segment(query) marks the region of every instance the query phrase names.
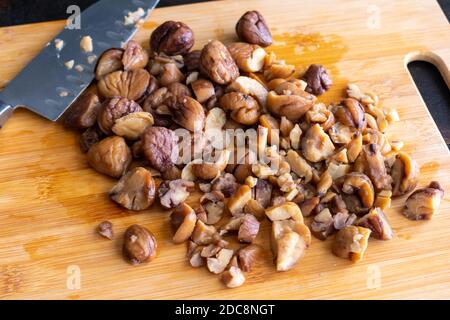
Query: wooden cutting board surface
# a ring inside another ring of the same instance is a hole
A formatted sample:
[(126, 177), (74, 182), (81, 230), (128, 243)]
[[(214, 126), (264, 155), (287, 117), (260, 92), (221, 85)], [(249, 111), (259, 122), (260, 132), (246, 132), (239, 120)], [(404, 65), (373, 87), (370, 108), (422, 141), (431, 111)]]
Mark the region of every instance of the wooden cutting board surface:
[[(234, 24), (245, 10), (258, 9), (263, 13), (272, 28), (275, 40), (274, 50), (282, 58), (304, 69), (312, 62), (324, 64), (331, 72), (336, 86), (320, 100), (338, 102), (349, 80), (376, 92), (384, 105), (397, 107), (402, 120), (389, 130), (389, 135), (405, 142), (405, 150), (415, 158), (421, 169), (420, 187), (435, 179), (441, 182), (446, 192), (439, 211), (431, 222), (411, 222), (398, 213), (406, 198), (397, 199), (387, 213), (396, 234), (393, 240), (384, 242), (371, 239), (364, 260), (357, 264), (333, 256), (330, 251), (331, 240), (323, 242), (314, 240), (305, 257), (296, 268), (288, 272), (276, 273), (268, 253), (261, 266), (247, 276), (246, 285), (236, 289), (225, 289), (217, 277), (204, 269), (189, 268), (185, 259), (185, 245), (172, 245), (167, 213), (157, 208), (139, 213), (126, 212), (107, 199), (107, 192), (115, 181), (95, 172), (87, 166), (85, 156), (79, 151), (77, 134), (24, 110), (18, 110), (0, 133), (0, 299), (25, 298), (88, 299), (102, 298), (177, 299), (259, 299), (364, 298), (450, 298), (450, 154), (442, 138), (407, 71), (406, 64), (411, 59), (425, 59), (435, 63), (450, 83), (450, 28), (436, 1), (394, 1), (382, 0), (360, 1), (329, 0), (325, 1), (239, 1), (235, 0), (157, 9), (135, 38), (146, 45), (151, 32), (158, 24), (170, 19), (184, 21), (195, 30), (197, 49), (214, 37), (228, 42), (235, 39)], [(6, 85), (46, 43), (54, 37), (65, 23), (60, 21), (0, 29), (0, 88)], [(151, 263), (138, 266), (130, 266), (121, 257), (121, 240), (124, 230), (133, 223), (143, 224), (155, 233), (159, 244), (159, 256)], [(96, 224), (107, 219), (113, 222), (116, 236), (114, 241), (103, 240), (95, 232)], [(267, 249), (269, 225), (265, 223), (259, 240)], [(74, 278), (79, 273), (80, 289)]]

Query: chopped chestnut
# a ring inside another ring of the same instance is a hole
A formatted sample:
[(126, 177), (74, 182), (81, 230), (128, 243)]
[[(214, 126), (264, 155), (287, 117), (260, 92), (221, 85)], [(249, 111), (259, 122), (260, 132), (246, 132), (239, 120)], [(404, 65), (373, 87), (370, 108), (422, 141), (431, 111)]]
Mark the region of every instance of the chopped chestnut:
[(164, 208), (168, 209), (175, 208), (186, 200), (190, 194), (194, 189), (194, 183), (190, 181), (186, 181), (181, 179), (177, 179), (179, 180), (166, 181), (161, 184), (158, 189), (158, 196), (161, 204)]
[(292, 202), (284, 202), (282, 204), (270, 207), (271, 208), (266, 209), (266, 216), (272, 221), (292, 219), (299, 222), (303, 223), (303, 216), (301, 211), (298, 205)]
[(220, 221), (223, 215), (225, 207), (224, 200), (224, 196), (221, 192), (217, 191), (213, 191), (205, 194), (201, 197), (200, 202), (204, 209), (207, 215), (207, 224), (214, 224)]
[(373, 208), (369, 213), (357, 220), (357, 225), (363, 227), (370, 229), (372, 231), (371, 236), (378, 239), (383, 240), (388, 240), (392, 239), (393, 235), (394, 235), (389, 223), (383, 211), (379, 208)]
[(444, 191), (438, 182), (432, 181), (428, 187), (416, 190), (408, 197), (406, 201), (405, 206), (402, 212), (404, 216), (411, 220), (430, 220), (438, 209), (440, 205), (441, 200), (444, 195)]
[(231, 214), (234, 215), (243, 212), (243, 210), (247, 202), (252, 198), (251, 189), (249, 186), (245, 185), (241, 185), (239, 188), (228, 201), (228, 208)]
[(347, 126), (355, 128), (362, 131), (366, 126), (366, 122), (364, 109), (358, 101), (352, 98), (348, 98), (343, 101), (341, 106), (339, 106), (335, 112), (335, 116), (338, 121)]
[(126, 230), (124, 235), (123, 252), (124, 255), (130, 263), (135, 265), (141, 263), (150, 261), (156, 257), (157, 251), (157, 244), (156, 239), (150, 231), (144, 227), (135, 224), (131, 226)]
[(334, 220), (334, 227), (336, 230), (340, 230), (346, 227), (354, 224), (358, 217), (354, 214), (349, 214), (349, 213), (345, 211), (341, 211), (336, 213), (333, 218)]
[(231, 55), (240, 69), (245, 72), (259, 72), (263, 68), (266, 54), (265, 50), (259, 46), (241, 42), (235, 42), (227, 45), (227, 49), (228, 49)]
[(233, 256), (233, 250), (224, 248), (219, 251), (215, 256), (216, 257), (211, 257), (207, 258), (207, 267), (209, 271), (215, 274), (219, 274), (223, 272), (225, 270)]
[(244, 272), (248, 272), (252, 270), (258, 263), (261, 257), (262, 253), (262, 247), (258, 245), (254, 244), (250, 244), (250, 245), (243, 247), (239, 250), (237, 254), (240, 267)]
[(392, 181), (393, 185), (393, 191), (392, 195), (396, 196), (403, 195), (410, 192), (414, 190), (417, 185), (419, 178), (420, 173), (419, 168), (414, 160), (407, 154), (403, 152), (399, 152), (395, 157), (395, 161), (391, 170)]
[(179, 204), (172, 212), (170, 217), (172, 226), (175, 231), (172, 241), (177, 244), (182, 243), (188, 240), (191, 236), (193, 232), (196, 225), (197, 220), (197, 216), (194, 210), (188, 205), (184, 203)]
[(221, 281), (229, 288), (235, 288), (240, 286), (244, 284), (245, 280), (245, 277), (241, 269), (237, 267), (233, 266), (226, 271), (222, 273), (221, 277)]
[(238, 234), (238, 238), (239, 242), (250, 243), (252, 243), (255, 239), (259, 231), (260, 225), (259, 221), (253, 215), (249, 214), (248, 214), (243, 217), (242, 222), (239, 228)]
[(309, 128), (302, 140), (302, 151), (305, 158), (310, 161), (315, 162), (319, 161), (324, 160), (330, 156), (334, 153), (335, 148), (329, 136), (325, 133), (320, 125), (316, 124)]
[(192, 241), (199, 245), (208, 245), (217, 241), (218, 235), (216, 228), (212, 225), (207, 225), (203, 222), (201, 220), (197, 220), (192, 236)]
[(237, 92), (231, 92), (226, 94), (220, 98), (220, 105), (225, 111), (230, 111), (230, 115), (232, 119), (238, 123), (246, 125), (252, 125), (256, 123), (260, 115), (260, 108), (259, 104), (253, 97)]
[(115, 98), (105, 100), (102, 104), (98, 112), (97, 121), (100, 128), (104, 133), (108, 135), (112, 134), (112, 128), (114, 125), (116, 120), (121, 118), (131, 113), (137, 112), (141, 112), (142, 108), (135, 102), (126, 98), (114, 97)]
[(153, 204), (155, 197), (155, 183), (150, 172), (146, 169), (142, 167), (138, 167), (133, 169), (121, 178), (117, 184), (113, 187), (109, 193), (111, 199), (123, 207), (129, 210), (144, 210), (149, 208)]
[(313, 221), (311, 224), (311, 233), (317, 238), (321, 240), (325, 240), (329, 235), (333, 233), (334, 229), (334, 221), (330, 211), (327, 207), (320, 212), (320, 213), (315, 216)]
[(336, 256), (343, 258), (347, 258), (354, 262), (358, 262), (362, 260), (368, 244), (368, 240), (371, 233), (371, 230), (367, 228), (354, 226), (348, 226), (338, 232), (335, 239), (333, 244), (332, 251)]

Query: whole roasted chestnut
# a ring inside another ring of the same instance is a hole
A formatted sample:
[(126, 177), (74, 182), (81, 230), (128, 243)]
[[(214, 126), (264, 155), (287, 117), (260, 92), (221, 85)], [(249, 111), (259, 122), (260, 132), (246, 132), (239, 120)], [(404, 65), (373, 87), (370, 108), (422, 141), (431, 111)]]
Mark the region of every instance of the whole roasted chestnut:
[(92, 126), (96, 123), (98, 113), (101, 106), (99, 98), (96, 94), (91, 92), (87, 92), (80, 96), (74, 103), (65, 118), (65, 125), (71, 127), (79, 129), (84, 129), (88, 128)]
[(150, 40), (150, 44), (151, 50), (155, 53), (164, 53), (170, 56), (179, 55), (183, 55), (189, 52), (189, 51), (193, 46), (195, 41), (194, 36), (192, 29), (185, 24), (181, 22), (171, 21), (166, 21), (154, 30), (151, 36)]
[(145, 69), (136, 69), (138, 70), (124, 71), (117, 71), (108, 74), (98, 82), (98, 88), (100, 95), (106, 98), (111, 98), (119, 96), (127, 98), (131, 100), (137, 100), (145, 94), (150, 82), (150, 75)]
[(97, 80), (99, 80), (108, 74), (119, 70), (123, 69), (123, 64), (122, 60), (124, 52), (124, 49), (113, 48), (107, 50), (102, 54), (98, 60), (95, 71), (95, 76)]
[(149, 60), (148, 52), (142, 48), (140, 44), (132, 40), (126, 44), (125, 49), (122, 59), (123, 69), (127, 71), (130, 70), (135, 70), (140, 69), (146, 67)]
[(212, 80), (218, 84), (224, 85), (230, 83), (234, 80), (239, 76), (239, 70), (236, 64), (228, 50), (225, 45), (221, 42), (217, 40), (213, 40), (206, 45), (202, 50), (200, 58), (200, 70)]
[(199, 131), (203, 129), (205, 122), (205, 113), (202, 105), (196, 100), (188, 96), (183, 96), (179, 98), (175, 96), (172, 96), (167, 103), (167, 105), (173, 117), (174, 122), (192, 132)]
[(87, 153), (87, 160), (90, 166), (94, 168), (97, 171), (115, 178), (119, 178), (124, 174), (132, 159), (131, 151), (122, 137), (113, 136), (104, 139), (92, 146)]
[(269, 28), (263, 16), (257, 11), (248, 11), (241, 17), (237, 23), (236, 28), (236, 32), (239, 38), (243, 41), (247, 42), (251, 44), (256, 44), (265, 47), (271, 45), (273, 41), (271, 33)]
[(153, 234), (147, 229), (139, 225), (135, 225), (130, 226), (125, 232), (124, 237), (123, 249), (123, 253), (126, 259), (132, 264), (136, 265), (145, 262), (150, 261), (156, 256), (157, 250), (157, 243), (155, 238)]
[(164, 172), (174, 165), (178, 153), (177, 142), (175, 134), (172, 130), (162, 127), (155, 127), (150, 127), (145, 130), (142, 136), (142, 148), (145, 159), (149, 162), (152, 167), (161, 172)]

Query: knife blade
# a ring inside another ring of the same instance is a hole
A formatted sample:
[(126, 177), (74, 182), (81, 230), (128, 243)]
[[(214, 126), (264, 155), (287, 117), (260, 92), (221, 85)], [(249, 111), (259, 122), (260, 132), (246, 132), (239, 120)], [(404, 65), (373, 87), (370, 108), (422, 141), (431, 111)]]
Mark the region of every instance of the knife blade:
[[(151, 10), (158, 4), (159, 0), (102, 0), (92, 5), (81, 13), (80, 29), (64, 29), (50, 42), (41, 51), (0, 94), (0, 129), (12, 114), (15, 108), (21, 107), (26, 108), (52, 121), (56, 121), (86, 88), (94, 78), (94, 70), (97, 59), (105, 49), (122, 47), (134, 35), (137, 30), (136, 24), (125, 23), (125, 18), (128, 14), (138, 11), (140, 7), (144, 10), (141, 19), (146, 19)], [(80, 47), (80, 41), (85, 36), (90, 36), (93, 41), (93, 52), (85, 53)], [(72, 60), (79, 67), (68, 69), (64, 63)], [(55, 45), (56, 38), (61, 40), (65, 43), (60, 51)]]

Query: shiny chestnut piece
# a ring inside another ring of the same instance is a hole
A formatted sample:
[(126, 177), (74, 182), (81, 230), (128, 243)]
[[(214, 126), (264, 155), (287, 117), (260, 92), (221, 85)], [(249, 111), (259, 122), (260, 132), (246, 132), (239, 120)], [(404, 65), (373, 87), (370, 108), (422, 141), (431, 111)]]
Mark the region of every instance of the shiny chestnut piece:
[(125, 257), (130, 263), (134, 265), (150, 261), (156, 256), (157, 250), (157, 244), (156, 240), (154, 236), (149, 230), (144, 227), (135, 224), (129, 227), (126, 231), (124, 237), (123, 249), (123, 253)]
[(171, 56), (176, 55), (183, 55), (189, 52), (189, 51), (193, 46), (195, 41), (194, 38), (194, 34), (191, 28), (185, 24), (181, 22), (171, 21), (166, 21), (161, 25), (153, 31), (150, 40), (150, 46), (153, 52), (158, 53), (164, 53)]
[(251, 44), (256, 44), (265, 47), (271, 45), (273, 41), (271, 33), (269, 28), (263, 16), (257, 11), (248, 11), (240, 18), (236, 26), (236, 32), (239, 38), (243, 41), (247, 42)]

